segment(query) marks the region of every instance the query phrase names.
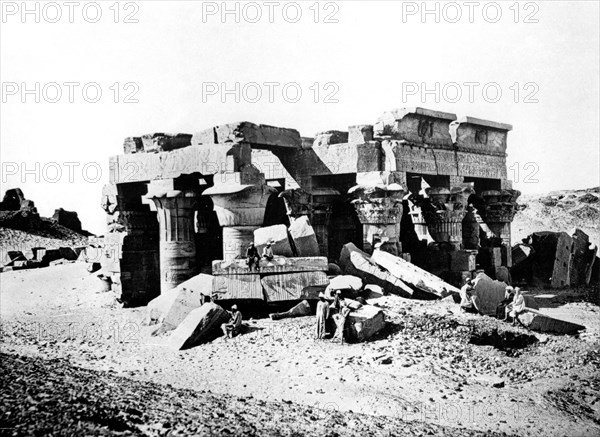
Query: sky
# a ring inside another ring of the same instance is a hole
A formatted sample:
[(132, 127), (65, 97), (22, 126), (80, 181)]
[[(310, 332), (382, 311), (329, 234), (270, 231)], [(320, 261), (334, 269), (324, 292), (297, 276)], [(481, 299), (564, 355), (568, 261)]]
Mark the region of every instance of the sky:
[(0, 114), (0, 190), (21, 187), (43, 216), (51, 216), (56, 207), (77, 211), (85, 229), (103, 234), (106, 218), (100, 206), (102, 186), (108, 182), (108, 156), (122, 154), (123, 138), (155, 132), (192, 133), (219, 124), (243, 120), (296, 129), (304, 136), (331, 129), (345, 130), (354, 124), (373, 124), (381, 114), (394, 108), (418, 106), (512, 124), (508, 139), (508, 175), (523, 194), (599, 186), (599, 178), (599, 2), (401, 2), (353, 1), (323, 2), (211, 2), (188, 1), (82, 2), (26, 2), (2, 2), (0, 29), (0, 81), (3, 87)]

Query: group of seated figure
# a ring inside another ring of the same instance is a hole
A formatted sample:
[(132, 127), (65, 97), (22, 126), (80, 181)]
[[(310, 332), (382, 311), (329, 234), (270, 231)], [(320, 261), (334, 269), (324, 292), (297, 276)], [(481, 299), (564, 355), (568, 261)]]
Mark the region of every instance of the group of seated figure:
[[(508, 322), (509, 316), (512, 320), (513, 326), (518, 322), (518, 315), (525, 311), (526, 306), (524, 297), (519, 287), (506, 286), (504, 299), (498, 305), (496, 309), (496, 317)], [(473, 293), (475, 283), (470, 278), (460, 290), (460, 305), (462, 310), (466, 312), (480, 314), (481, 312), (478, 306), (477, 297)]]

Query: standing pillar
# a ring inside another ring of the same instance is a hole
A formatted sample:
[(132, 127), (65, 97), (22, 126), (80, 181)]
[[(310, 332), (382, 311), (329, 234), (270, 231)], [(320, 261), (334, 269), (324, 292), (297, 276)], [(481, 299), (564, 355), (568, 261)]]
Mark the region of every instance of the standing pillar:
[(194, 218), (198, 193), (192, 190), (171, 190), (173, 181), (170, 181), (154, 181), (150, 182), (146, 198), (151, 199), (156, 207), (159, 224), (160, 246), (160, 261), (161, 293), (166, 292), (199, 273), (199, 269), (196, 257), (196, 248), (194, 236), (195, 227)]
[(484, 201), (484, 206), (480, 212), (481, 217), (498, 240), (502, 250), (502, 264), (508, 267), (512, 266), (511, 251), (511, 224), (518, 209), (516, 201), (521, 193), (516, 190), (504, 190), (500, 191), (494, 190), (483, 191), (481, 195)]
[(400, 225), (403, 211), (402, 200), (405, 190), (398, 184), (394, 184), (373, 186), (363, 185), (357, 185), (349, 190), (349, 194), (353, 194), (357, 198), (351, 202), (355, 208), (359, 219), (363, 227), (363, 249), (368, 253), (372, 253), (376, 245), (380, 242), (380, 249), (398, 256), (403, 252), (400, 240)]

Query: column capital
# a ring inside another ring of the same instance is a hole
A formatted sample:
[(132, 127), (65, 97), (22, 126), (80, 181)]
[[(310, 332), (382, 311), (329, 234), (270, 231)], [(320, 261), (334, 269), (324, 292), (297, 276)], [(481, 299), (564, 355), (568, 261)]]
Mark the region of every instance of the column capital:
[(468, 200), (471, 195), (475, 193), (472, 184), (461, 184), (452, 188), (438, 187), (431, 187), (426, 189), (427, 198), (420, 200), (422, 215), (427, 225), (430, 234), (436, 243), (449, 243), (459, 249), (462, 243), (462, 222), (467, 212), (469, 204)]
[(336, 197), (340, 195), (339, 191), (331, 188), (315, 188), (309, 192), (301, 188), (296, 188), (283, 191), (278, 196), (284, 200), (288, 216), (295, 218), (304, 215), (309, 217), (313, 222), (313, 217), (319, 216), (328, 219), (333, 209), (333, 203)]

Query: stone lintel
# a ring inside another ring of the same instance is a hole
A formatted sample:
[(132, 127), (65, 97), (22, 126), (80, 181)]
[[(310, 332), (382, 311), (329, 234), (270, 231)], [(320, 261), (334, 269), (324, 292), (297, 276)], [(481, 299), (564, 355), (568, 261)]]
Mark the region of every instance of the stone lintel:
[(473, 125), (487, 127), (503, 131), (510, 131), (514, 128), (512, 125), (488, 120), (486, 120), (468, 116), (464, 116), (456, 120), (459, 124), (471, 124)]
[(278, 127), (243, 121), (220, 125), (200, 131), (193, 136), (191, 141), (192, 145), (207, 144), (223, 144), (243, 142), (247, 142), (257, 146), (268, 146), (299, 148), (302, 147), (302, 139), (298, 131), (294, 129)]
[(227, 172), (237, 172), (245, 165), (251, 164), (251, 146), (246, 143), (235, 144), (231, 143), (225, 145), (211, 145), (191, 146), (167, 152), (151, 153), (141, 153), (111, 156), (109, 163), (109, 183), (120, 183), (145, 182), (150, 180), (175, 178), (187, 174), (200, 173), (204, 175), (212, 175)]

